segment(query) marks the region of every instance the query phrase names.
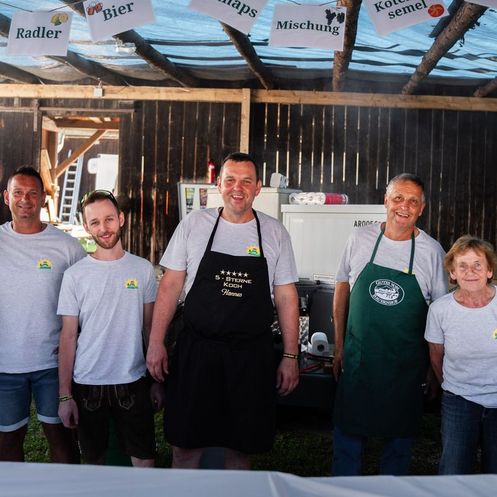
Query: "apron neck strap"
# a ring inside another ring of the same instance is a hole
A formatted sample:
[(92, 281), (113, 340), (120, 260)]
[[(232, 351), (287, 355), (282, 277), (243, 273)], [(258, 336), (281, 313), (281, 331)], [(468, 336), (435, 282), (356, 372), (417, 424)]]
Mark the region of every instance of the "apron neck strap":
[[(411, 276), (412, 272), (414, 259), (415, 246), (415, 242), (414, 229), (411, 235), (411, 249), (409, 267), (408, 272)], [(381, 228), (381, 230), (376, 242), (374, 248), (370, 261), (370, 263), (373, 263), (375, 257), (382, 237), (383, 237), (384, 233), (384, 228)]]
[[(223, 211), (223, 207), (221, 207), (213, 229), (210, 236), (206, 249), (206, 252), (211, 251), (212, 246), (215, 234), (217, 230), (220, 218)], [(260, 257), (264, 257), (264, 253), (262, 244), (262, 240), (260, 224), (256, 211), (252, 209), (253, 214), (256, 221), (258, 236), (259, 245), (260, 253)]]

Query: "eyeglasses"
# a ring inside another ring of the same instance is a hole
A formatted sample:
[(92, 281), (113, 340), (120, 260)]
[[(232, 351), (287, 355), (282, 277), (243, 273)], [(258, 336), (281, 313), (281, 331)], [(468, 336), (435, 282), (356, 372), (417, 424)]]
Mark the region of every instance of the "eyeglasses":
[(102, 200), (109, 199), (119, 211), (119, 206), (117, 201), (113, 193), (107, 190), (95, 190), (85, 194), (80, 201), (80, 205), (82, 212), (86, 206), (98, 200)]

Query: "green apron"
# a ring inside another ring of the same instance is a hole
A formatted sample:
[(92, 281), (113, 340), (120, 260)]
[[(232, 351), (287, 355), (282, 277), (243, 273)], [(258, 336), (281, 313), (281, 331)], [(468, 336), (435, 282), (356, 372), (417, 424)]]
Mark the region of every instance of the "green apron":
[(417, 430), (423, 408), (423, 388), (428, 358), (424, 335), (425, 324), (428, 307), (415, 277), (412, 273), (416, 238), (412, 235), (411, 253), (408, 273), (373, 264), (383, 231), (377, 239), (371, 259), (360, 274), (350, 294), (349, 311), (345, 337), (343, 371), (338, 383), (335, 404), (335, 425), (345, 432), (356, 435), (400, 438), (413, 436)]

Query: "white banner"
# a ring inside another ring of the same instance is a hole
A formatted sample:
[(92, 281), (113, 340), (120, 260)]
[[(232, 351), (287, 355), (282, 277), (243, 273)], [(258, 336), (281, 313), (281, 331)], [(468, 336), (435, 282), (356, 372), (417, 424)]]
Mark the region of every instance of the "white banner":
[(346, 8), (342, 7), (333, 8), (328, 5), (321, 6), (299, 5), (282, 5), (275, 5), (269, 42), (271, 46), (299, 47), (318, 48), (341, 51), (343, 47), (346, 15)]
[(89, 26), (92, 40), (97, 41), (107, 39), (115, 35), (142, 25), (155, 22), (155, 17), (152, 5), (150, 0), (137, 0), (133, 1), (121, 0), (86, 0), (83, 4), (87, 21)]
[(12, 18), (9, 32), (7, 50), (7, 55), (25, 55), (36, 56), (51, 55), (66, 56), (72, 19), (72, 13), (66, 12), (56, 12), (39, 11), (35, 12), (15, 12)]
[(384, 36), (392, 32), (400, 30), (404, 28), (430, 20), (436, 20), (448, 15), (448, 12), (442, 0), (365, 0), (367, 10), (376, 30), (380, 36)]
[(496, 9), (497, 7), (497, 0), (471, 0), (471, 4), (472, 3), (485, 6), (491, 8)]
[(206, 14), (219, 20), (243, 33), (248, 34), (259, 14), (262, 10), (267, 2), (266, 0), (191, 0), (188, 8)]

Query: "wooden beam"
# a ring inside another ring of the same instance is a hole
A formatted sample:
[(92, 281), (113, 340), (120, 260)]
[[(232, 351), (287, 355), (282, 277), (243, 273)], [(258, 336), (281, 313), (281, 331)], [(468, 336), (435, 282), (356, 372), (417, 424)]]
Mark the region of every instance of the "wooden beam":
[(55, 170), (51, 175), (57, 178), (64, 173), (64, 171), (82, 155), (93, 146), (94, 143), (102, 136), (106, 133), (106, 130), (98, 130), (89, 138), (81, 145), (77, 148), (73, 154), (62, 162)]
[[(100, 80), (106, 84), (121, 85), (126, 83), (125, 79), (120, 76), (116, 73), (107, 69), (101, 65), (84, 58), (68, 49), (66, 57), (54, 56), (45, 56), (47, 58), (70, 66), (87, 77), (98, 81)], [(8, 37), (11, 22), (10, 18), (0, 13), (0, 34), (6, 37)], [(33, 83), (29, 81), (24, 81), (27, 83)]]
[(478, 98), (487, 96), (488, 95), (497, 90), (497, 77), (496, 77), (483, 86), (479, 88), (474, 92), (473, 96)]
[[(159, 87), (139, 87), (103, 86), (104, 94), (97, 100), (139, 100), (191, 101), (206, 102), (241, 103), (243, 96), (243, 92), (240, 88), (235, 90), (225, 89), (194, 89)], [(10, 98), (14, 97), (25, 98), (56, 98), (79, 99), (85, 100), (96, 98), (93, 96), (94, 86), (82, 85), (17, 85), (1, 84), (0, 89), (0, 97)], [(115, 111), (108, 109), (107, 113), (111, 115)]]
[(408, 95), (413, 94), (415, 90), (423, 79), (429, 74), (439, 61), (478, 19), (486, 11), (487, 7), (470, 3), (464, 2), (449, 23), (437, 37), (432, 46), (426, 53), (410, 79), (402, 89), (402, 95)]
[(113, 85), (121, 85), (126, 83), (126, 79), (114, 72), (107, 69), (102, 65), (89, 60), (82, 57), (76, 53), (69, 50), (68, 49), (66, 57), (56, 56), (50, 56), (49, 58), (71, 67), (85, 76), (95, 80), (95, 81)]
[(57, 119), (52, 121), (58, 129), (84, 129), (107, 130), (119, 130), (119, 122), (95, 122), (82, 120), (62, 119)]
[(343, 50), (334, 52), (333, 66), (332, 87), (333, 91), (341, 91), (343, 87), (346, 72), (352, 57), (352, 54), (356, 39), (358, 20), (362, 0), (338, 0), (337, 6), (346, 7), (347, 9), (344, 42)]
[(251, 96), (251, 89), (243, 89), (243, 99), (241, 104), (240, 131), (240, 143), (239, 150), (245, 153), (249, 153), (250, 139), (250, 118)]
[(133, 43), (136, 47), (135, 53), (150, 65), (154, 67), (169, 79), (172, 79), (184, 87), (197, 87), (201, 86), (200, 81), (173, 63), (165, 56), (152, 47), (145, 39), (140, 36), (137, 32), (130, 30), (114, 36), (115, 39), (119, 39), (124, 43)]
[(257, 77), (264, 88), (269, 90), (274, 88), (275, 85), (273, 76), (258, 56), (252, 44), (247, 36), (239, 31), (226, 24), (221, 22), (221, 26), (230, 39), (233, 44), (240, 54), (245, 60), (251, 70)]
[(0, 62), (0, 75), (10, 80), (17, 82), (17, 83), (34, 84), (40, 83), (40, 79), (34, 75), (28, 72), (6, 63)]
[[(266, 103), (376, 107), (387, 108), (438, 109), (468, 111), (497, 112), (497, 98), (452, 97), (444, 96), (355, 93), (349, 92), (328, 92), (285, 90), (259, 90), (251, 90), (251, 103)], [(161, 101), (198, 102), (243, 103), (244, 90), (210, 89), (189, 89), (146, 87), (105, 87), (104, 99), (115, 100), (123, 102), (127, 100), (138, 101), (152, 100)], [(0, 98), (65, 99), (91, 99), (94, 86), (55, 85), (30, 85), (0, 84)], [(110, 115), (117, 112), (129, 112), (128, 110), (104, 109), (96, 105), (95, 108), (81, 108), (80, 111), (89, 114), (93, 112), (99, 114), (106, 113)], [(55, 108), (46, 108), (42, 106), (40, 110), (44, 112), (48, 109), (53, 113), (57, 111), (64, 112), (68, 110), (62, 106)], [(71, 113), (76, 112), (76, 108), (71, 107)]]
[(53, 172), (50, 157), (47, 149), (43, 148), (42, 147), (40, 155), (40, 175), (42, 179), (43, 183), (44, 190), (53, 198), (57, 190), (56, 180), (54, 176), (53, 177)]
[[(185, 71), (181, 69), (173, 63), (166, 57), (155, 49), (143, 38), (136, 31), (130, 30), (114, 36), (114, 38), (120, 40), (124, 43), (133, 43), (136, 48), (135, 53), (170, 79), (172, 79), (184, 87), (191, 87), (200, 86), (200, 82), (195, 78)], [(84, 8), (82, 2), (74, 2), (74, 0), (59, 0), (81, 16), (85, 17)]]

